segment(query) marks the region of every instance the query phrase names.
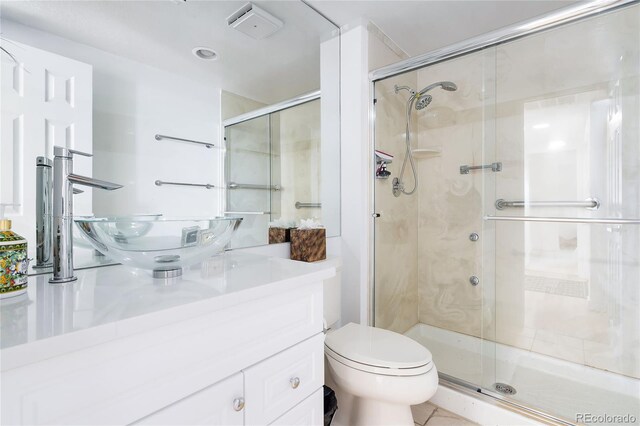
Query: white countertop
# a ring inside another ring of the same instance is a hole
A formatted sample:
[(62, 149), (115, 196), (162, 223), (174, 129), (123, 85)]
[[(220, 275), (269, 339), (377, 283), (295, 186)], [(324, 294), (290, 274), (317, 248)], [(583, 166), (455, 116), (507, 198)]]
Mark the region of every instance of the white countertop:
[(137, 270), (118, 265), (76, 271), (78, 280), (72, 283), (52, 285), (48, 283), (49, 274), (30, 277), (27, 294), (0, 301), (0, 328), (1, 370), (3, 371), (125, 336), (150, 330), (250, 300), (261, 298), (302, 284), (321, 281), (336, 275), (333, 262), (306, 263), (271, 257), (228, 252), (184, 271), (183, 276), (172, 281), (152, 278), (150, 271)]

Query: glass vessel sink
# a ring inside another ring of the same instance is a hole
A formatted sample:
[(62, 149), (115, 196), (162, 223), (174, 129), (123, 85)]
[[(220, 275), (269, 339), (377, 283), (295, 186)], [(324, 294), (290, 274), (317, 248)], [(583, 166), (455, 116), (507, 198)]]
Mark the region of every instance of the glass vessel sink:
[[(126, 237), (140, 237), (146, 235), (151, 228), (148, 218), (151, 219), (157, 219), (163, 216), (161, 214), (141, 214), (139, 215), (103, 217), (99, 219), (104, 220), (112, 220), (117, 221), (116, 227), (121, 234)], [(73, 232), (73, 241), (74, 247), (79, 247), (89, 249), (93, 249), (94, 247), (88, 240), (88, 238), (83, 238), (84, 232), (79, 233)], [(74, 219), (76, 222), (96, 219), (96, 216), (79, 216)], [(105, 253), (99, 252), (103, 255)]]
[(225, 217), (205, 218), (173, 218), (155, 215), (142, 215), (138, 216), (74, 218), (82, 235), (94, 248), (115, 261), (138, 268), (152, 270), (155, 278), (175, 277), (181, 275), (183, 267), (191, 265), (222, 252), (241, 222), (242, 218)]

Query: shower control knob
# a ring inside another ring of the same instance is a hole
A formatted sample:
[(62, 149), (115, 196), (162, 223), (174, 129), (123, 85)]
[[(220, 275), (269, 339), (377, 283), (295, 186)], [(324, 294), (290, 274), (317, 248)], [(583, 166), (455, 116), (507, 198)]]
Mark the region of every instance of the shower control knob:
[(476, 276), (472, 276), (469, 278), (469, 282), (470, 282), (472, 286), (476, 286), (478, 285), (480, 281), (478, 277)]
[(475, 242), (479, 240), (479, 236), (478, 234), (474, 232), (469, 235), (469, 240), (473, 242)]

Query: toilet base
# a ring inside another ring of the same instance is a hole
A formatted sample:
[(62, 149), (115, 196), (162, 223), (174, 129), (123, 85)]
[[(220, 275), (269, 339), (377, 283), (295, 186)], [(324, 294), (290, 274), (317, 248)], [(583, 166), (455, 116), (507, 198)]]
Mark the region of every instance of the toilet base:
[(374, 400), (360, 398), (350, 395), (345, 398), (343, 394), (342, 402), (337, 411), (332, 422), (332, 426), (414, 426), (413, 418), (410, 406), (404, 405), (391, 404)]
[(325, 357), (325, 376), (326, 384), (335, 391), (338, 403), (338, 407), (331, 425), (340, 426), (414, 426), (411, 406), (425, 402), (435, 394), (438, 386), (438, 376), (435, 366), (426, 374), (418, 376), (381, 376), (353, 369), (346, 366), (334, 360), (330, 357)]

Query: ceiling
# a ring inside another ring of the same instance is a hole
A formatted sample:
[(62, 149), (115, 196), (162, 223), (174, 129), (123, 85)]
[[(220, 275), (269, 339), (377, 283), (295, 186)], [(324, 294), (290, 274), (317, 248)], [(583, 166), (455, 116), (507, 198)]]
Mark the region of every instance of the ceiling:
[(366, 1), (308, 0), (309, 4), (340, 26), (351, 24), (362, 18), (372, 21), (403, 50), (411, 56), (422, 54), (514, 23), (532, 18), (577, 2), (568, 0), (527, 0), (512, 1), (508, 0), (488, 1), (437, 0), (409, 1), (400, 0), (392, 1)]
[[(245, 4), (247, 0), (203, 1), (194, 0), (102, 1), (37, 0), (33, 1), (5, 1), (0, 3), (0, 13), (2, 18), (105, 51), (214, 85), (265, 103), (274, 103), (318, 88), (320, 63), (319, 43), (335, 31), (335, 27), (300, 1), (253, 1), (286, 23), (280, 31), (263, 40), (255, 40), (227, 26), (226, 18)], [(573, 1), (391, 1), (309, 0), (308, 3), (339, 25), (344, 25), (371, 20), (404, 51), (413, 56), (566, 6)], [(204, 61), (193, 56), (191, 52), (195, 46), (211, 46), (219, 55), (219, 61)]]
[[(244, 0), (230, 1), (163, 0), (141, 1), (2, 1), (0, 11), (1, 17), (45, 32), (178, 74), (184, 75), (266, 103), (273, 103), (318, 89), (320, 85), (320, 42), (337, 29), (301, 1), (253, 1), (258, 5), (284, 22), (284, 28), (263, 40), (256, 40), (227, 26), (226, 18), (248, 2)], [(191, 50), (198, 46), (210, 47), (218, 53), (219, 60), (207, 61), (194, 57)]]

